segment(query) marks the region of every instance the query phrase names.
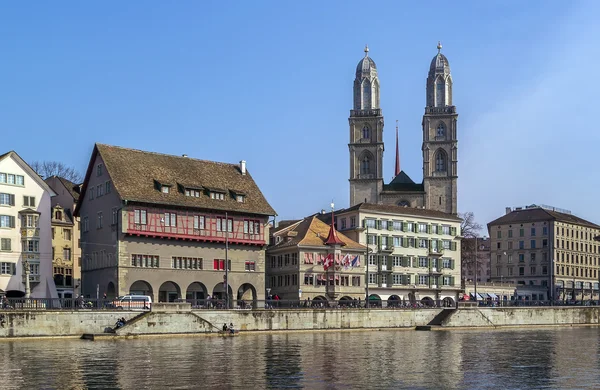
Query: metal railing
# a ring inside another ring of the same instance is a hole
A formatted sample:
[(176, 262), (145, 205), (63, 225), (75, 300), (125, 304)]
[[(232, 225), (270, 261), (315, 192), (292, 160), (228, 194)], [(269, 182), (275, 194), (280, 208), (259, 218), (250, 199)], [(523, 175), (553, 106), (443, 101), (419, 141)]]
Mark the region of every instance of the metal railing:
[(113, 299), (63, 298), (3, 298), (0, 304), (0, 310), (89, 310), (122, 310), (131, 311), (150, 310), (151, 306), (144, 302), (133, 301), (127, 302), (119, 302)]

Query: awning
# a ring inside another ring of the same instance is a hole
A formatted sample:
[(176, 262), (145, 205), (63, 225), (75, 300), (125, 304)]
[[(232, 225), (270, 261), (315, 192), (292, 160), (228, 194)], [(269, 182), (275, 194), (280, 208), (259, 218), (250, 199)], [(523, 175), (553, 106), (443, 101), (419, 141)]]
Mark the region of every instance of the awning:
[[(477, 294), (477, 298), (475, 299), (480, 300), (483, 300), (484, 298), (478, 293)], [(474, 300), (475, 298), (475, 295), (473, 293), (469, 294), (473, 297)]]
[(496, 294), (492, 293), (488, 293), (489, 296), (493, 299), (498, 299), (498, 296)]
[(487, 293), (483, 292), (482, 293), (478, 293), (485, 299), (490, 298), (490, 297)]

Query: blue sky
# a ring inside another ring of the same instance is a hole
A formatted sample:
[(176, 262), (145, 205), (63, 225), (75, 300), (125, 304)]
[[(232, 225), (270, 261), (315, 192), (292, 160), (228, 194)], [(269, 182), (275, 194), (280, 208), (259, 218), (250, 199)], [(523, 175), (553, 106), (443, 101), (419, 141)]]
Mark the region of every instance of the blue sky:
[(482, 224), (504, 214), (504, 207), (540, 203), (568, 209), (590, 221), (600, 222), (600, 208), (596, 207), (597, 167), (594, 158), (600, 134), (594, 129), (598, 108), (594, 102), (594, 73), (600, 62), (598, 46), (600, 3), (589, 1), (553, 1), (371, 2), (342, 0), (290, 2), (203, 1), (3, 3), (0, 7), (0, 130), (4, 135), (0, 152), (13, 149), (27, 160), (58, 160), (85, 171), (94, 142), (233, 163), (245, 158), (250, 171), (281, 219), (301, 217), (327, 207), (333, 198), (337, 208), (349, 205), (348, 116), (351, 108), (354, 71), (366, 42), (378, 67), (381, 84), (381, 104), (386, 122), (385, 180), (391, 180), (394, 167), (394, 123), (399, 119), (402, 168), (416, 181), (422, 180), (421, 122), (425, 101), (425, 78), (439, 39), (452, 68), (455, 102), (459, 115), (459, 211), (473, 211)]

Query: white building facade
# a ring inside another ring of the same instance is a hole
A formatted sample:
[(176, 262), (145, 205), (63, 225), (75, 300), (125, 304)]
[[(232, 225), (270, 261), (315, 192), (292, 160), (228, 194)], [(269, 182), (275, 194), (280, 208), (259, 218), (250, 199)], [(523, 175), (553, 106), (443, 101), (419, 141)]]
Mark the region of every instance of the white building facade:
[(24, 297), (26, 293), (26, 287), (24, 267), (28, 263), (30, 272), (29, 278), (30, 298), (58, 298), (52, 275), (51, 201), (51, 197), (55, 194), (36, 172), (13, 150), (0, 156), (0, 295), (5, 295), (9, 297)]

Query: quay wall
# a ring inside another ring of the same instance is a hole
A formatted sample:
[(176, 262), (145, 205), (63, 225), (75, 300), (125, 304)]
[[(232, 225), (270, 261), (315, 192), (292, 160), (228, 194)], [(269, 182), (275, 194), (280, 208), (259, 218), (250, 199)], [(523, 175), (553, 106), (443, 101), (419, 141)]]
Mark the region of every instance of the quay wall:
[(497, 328), (512, 326), (545, 326), (600, 325), (600, 307), (553, 307), (463, 308), (455, 310), (429, 309), (401, 310), (371, 309), (260, 310), (208, 310), (194, 311), (184, 307), (176, 307), (147, 313), (120, 311), (0, 311), (0, 338), (25, 337), (35, 337), (80, 336), (85, 333), (97, 334), (104, 333), (107, 328), (113, 327), (117, 318), (124, 317), (128, 322), (126, 326), (116, 331), (116, 335), (129, 336), (160, 334), (216, 333), (226, 323), (233, 323), (236, 330), (247, 331), (313, 330), (400, 328), (413, 329), (417, 326), (434, 325), (441, 329), (490, 327)]

